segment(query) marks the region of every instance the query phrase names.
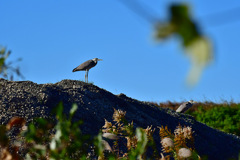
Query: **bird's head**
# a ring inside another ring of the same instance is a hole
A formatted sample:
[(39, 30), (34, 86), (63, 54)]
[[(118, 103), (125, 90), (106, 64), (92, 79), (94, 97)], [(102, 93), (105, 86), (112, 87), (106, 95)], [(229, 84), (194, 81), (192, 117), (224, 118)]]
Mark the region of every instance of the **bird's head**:
[(102, 59), (95, 58), (92, 59), (96, 64), (98, 61), (102, 61)]
[(196, 101), (192, 100), (188, 101), (192, 104), (198, 103)]

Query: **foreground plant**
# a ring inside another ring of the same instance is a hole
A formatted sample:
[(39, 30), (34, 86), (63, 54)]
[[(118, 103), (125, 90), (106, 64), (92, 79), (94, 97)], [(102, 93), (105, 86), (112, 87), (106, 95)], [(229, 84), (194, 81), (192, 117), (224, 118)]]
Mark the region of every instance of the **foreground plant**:
[[(0, 152), (0, 160), (13, 160), (24, 159), (28, 160), (37, 159), (46, 159), (57, 160), (61, 159), (65, 160), (80, 159), (86, 159), (90, 146), (94, 143), (90, 140), (90, 136), (82, 134), (82, 133), (79, 127), (82, 123), (82, 121), (72, 122), (72, 118), (77, 110), (77, 105), (75, 104), (73, 105), (68, 118), (63, 114), (63, 104), (59, 103), (55, 110), (56, 118), (56, 122), (42, 118), (38, 118), (28, 125), (28, 127), (25, 126), (26, 122), (24, 118), (16, 117), (12, 118), (6, 126), (0, 126), (0, 143), (1, 147)], [(14, 133), (17, 135), (15, 141), (12, 145), (7, 133), (12, 129), (18, 129), (19, 133)]]
[(3, 160), (17, 160), (21, 159), (18, 153), (19, 152), (19, 148), (21, 144), (20, 145), (20, 141), (15, 141), (15, 142), (12, 146), (10, 143), (9, 137), (7, 136), (7, 132), (8, 132), (16, 127), (19, 128), (18, 132), (26, 130), (26, 125), (25, 127), (26, 122), (24, 118), (17, 117), (13, 117), (8, 123), (7, 125), (1, 125), (0, 128), (0, 159)]
[(63, 113), (63, 106), (61, 102), (55, 110), (57, 122), (53, 129), (51, 126), (53, 125), (49, 125), (48, 121), (44, 119), (39, 119), (37, 125), (38, 123), (38, 128), (31, 124), (29, 126), (29, 130), (25, 133), (26, 141), (33, 146), (31, 150), (26, 154), (26, 159), (36, 159), (49, 158), (52, 160), (64, 159), (68, 160), (73, 159), (86, 159), (87, 155), (87, 150), (91, 142), (88, 135), (83, 135), (79, 127), (82, 123), (82, 121), (72, 122), (72, 118), (75, 113), (77, 109), (77, 105), (73, 104), (72, 108), (69, 114), (69, 119)]
[[(63, 114), (63, 105), (61, 102), (55, 110), (56, 118), (55, 122), (42, 118), (38, 118), (27, 126), (24, 118), (16, 117), (10, 120), (8, 124), (0, 127), (0, 143), (1, 147), (0, 152), (0, 159), (5, 160), (19, 160), (23, 158), (27, 160), (37, 159), (44, 160), (71, 160), (86, 159), (113, 160), (117, 159), (126, 160), (137, 160), (150, 159), (163, 160), (172, 158), (181, 160), (186, 158), (195, 159), (199, 159), (199, 158), (194, 149), (193, 130), (189, 127), (184, 127), (178, 126), (172, 134), (167, 127), (160, 127), (160, 134), (162, 147), (162, 153), (159, 153), (157, 149), (156, 144), (153, 137), (155, 130), (152, 126), (149, 126), (145, 129), (134, 127), (133, 122), (129, 123), (125, 118), (126, 112), (114, 109), (113, 118), (113, 122), (110, 122), (105, 119), (105, 125), (103, 126), (102, 133), (100, 133), (94, 138), (82, 133), (79, 127), (82, 123), (82, 121), (72, 122), (72, 119), (77, 109), (77, 105), (74, 104), (70, 110), (68, 118)], [(18, 128), (15, 139), (14, 143), (10, 143), (8, 132), (14, 128)]]
[(167, 126), (165, 127), (159, 127), (160, 131), (159, 134), (161, 138), (162, 150), (163, 152), (167, 154), (166, 159), (170, 159), (172, 156), (176, 160), (184, 159), (188, 158), (195, 159), (200, 159), (200, 157), (197, 153), (194, 148), (194, 139), (193, 134), (194, 132), (191, 127), (185, 127), (187, 126), (182, 127), (180, 124), (174, 131), (174, 134), (169, 130)]
[[(11, 51), (6, 49), (6, 48), (0, 45), (0, 76), (7, 79), (12, 80), (14, 79), (14, 75), (16, 75), (22, 79), (24, 79), (24, 77), (20, 71), (20, 68), (13, 65), (15, 63), (12, 61), (8, 61), (9, 57), (11, 53)], [(14, 62), (18, 62), (21, 61), (21, 58), (19, 58)], [(7, 61), (9, 62), (6, 62)]]
[[(198, 159), (200, 158), (194, 149), (194, 143), (193, 132), (191, 127), (182, 127), (180, 124), (175, 130), (173, 134), (167, 127), (159, 127), (160, 131), (161, 142), (162, 148), (162, 153), (159, 154), (156, 147), (156, 144), (153, 138), (153, 135), (155, 131), (150, 125), (146, 129), (136, 128), (136, 131), (134, 128), (133, 122), (129, 123), (127, 121), (125, 118), (126, 112), (119, 110), (114, 109), (113, 119), (113, 123), (108, 121), (105, 118), (105, 124), (102, 129), (103, 137), (114, 141), (112, 147), (103, 139), (103, 146), (106, 147), (102, 150), (107, 150), (117, 157), (119, 159), (145, 159), (150, 158), (163, 160), (172, 158), (177, 159), (183, 159), (187, 158)], [(119, 154), (119, 145), (120, 139), (126, 139), (126, 144), (127, 152)], [(147, 156), (147, 148), (149, 148), (151, 147), (153, 151), (152, 154)], [(104, 156), (103, 152), (99, 158), (100, 159), (108, 159)], [(164, 157), (163, 153), (167, 155)]]

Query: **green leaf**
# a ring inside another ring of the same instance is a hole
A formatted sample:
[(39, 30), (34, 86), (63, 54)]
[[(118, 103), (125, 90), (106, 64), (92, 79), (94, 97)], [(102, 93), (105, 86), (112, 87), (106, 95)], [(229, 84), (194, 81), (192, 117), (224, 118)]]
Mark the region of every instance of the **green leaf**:
[(37, 131), (35, 126), (32, 122), (30, 125), (29, 123), (28, 130), (26, 133), (26, 137), (27, 141), (34, 141), (36, 138), (36, 131)]
[(56, 140), (54, 139), (53, 138), (50, 144), (50, 148), (51, 150), (55, 150), (57, 145), (56, 144)]
[(138, 158), (141, 158), (141, 156), (145, 151), (146, 146), (148, 141), (147, 136), (143, 129), (141, 128), (137, 128), (136, 131), (136, 136), (138, 140), (137, 148), (139, 153), (138, 156)]
[(167, 38), (173, 34), (175, 30), (174, 24), (173, 26), (171, 23), (163, 23), (165, 24), (160, 23), (156, 25), (155, 38), (158, 40), (163, 40)]
[(190, 15), (188, 6), (184, 4), (175, 4), (170, 7), (170, 13), (171, 15), (170, 22), (175, 26), (176, 32), (182, 39), (183, 40), (183, 44), (185, 47), (195, 39), (200, 36), (200, 34), (197, 26), (191, 18)]
[(189, 56), (192, 65), (187, 78), (187, 84), (191, 85), (189, 86), (194, 86), (199, 80), (201, 76), (203, 69), (212, 61), (213, 57), (212, 47), (210, 42), (207, 38), (203, 37), (197, 37), (199, 38), (192, 39), (191, 42), (189, 42), (187, 47), (186, 48), (185, 47), (187, 56)]
[(36, 122), (39, 126), (41, 128), (45, 128), (49, 122), (45, 119), (43, 118), (38, 118), (37, 117)]
[(75, 102), (72, 106), (72, 107), (70, 111), (70, 116), (72, 117), (75, 113), (78, 108), (77, 104)]
[(97, 151), (98, 156), (102, 156), (103, 155), (104, 147), (103, 143), (102, 142), (102, 135), (100, 132), (95, 138), (94, 140), (94, 144), (96, 148), (96, 153)]
[(1, 125), (0, 128), (0, 145), (3, 147), (7, 146), (9, 142), (8, 138), (6, 134), (7, 133), (6, 130), (6, 126)]
[(63, 119), (63, 102), (59, 102), (59, 103), (52, 111), (55, 115), (56, 113), (56, 118), (60, 121), (64, 120)]
[(4, 65), (5, 60), (6, 59), (2, 57), (1, 59), (0, 57), (0, 67)]
[(2, 48), (1, 46), (0, 55), (4, 55), (6, 51), (6, 48)]

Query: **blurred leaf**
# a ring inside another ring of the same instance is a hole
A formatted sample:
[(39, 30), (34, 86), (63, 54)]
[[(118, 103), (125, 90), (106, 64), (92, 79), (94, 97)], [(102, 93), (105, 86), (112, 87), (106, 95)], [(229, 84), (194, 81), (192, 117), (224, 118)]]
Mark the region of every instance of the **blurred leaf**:
[(36, 136), (36, 130), (35, 125), (31, 123), (30, 125), (29, 123), (28, 130), (28, 131), (25, 136), (28, 142), (29, 141), (34, 141), (36, 138), (35, 134)]
[(42, 118), (36, 118), (35, 120), (38, 125), (39, 126), (41, 127), (39, 128), (43, 128), (49, 123), (46, 119)]
[(128, 154), (130, 160), (138, 159), (142, 159), (142, 155), (146, 152), (146, 148), (148, 141), (147, 136), (143, 129), (141, 128), (136, 128), (137, 145), (137, 147), (136, 148), (132, 148), (129, 154), (129, 156)]
[(8, 62), (6, 62), (7, 59), (11, 53), (11, 51), (6, 51), (6, 48), (0, 46), (0, 76), (1, 74), (4, 78), (8, 79), (13, 80), (14, 76), (14, 74), (18, 74), (16, 75), (22, 78), (24, 78), (20, 71), (19, 67), (16, 67), (12, 66), (12, 61)]
[(187, 80), (187, 84), (191, 86), (193, 86), (197, 84), (198, 80), (199, 80), (203, 70), (212, 60), (213, 58), (212, 52), (212, 48), (210, 43), (208, 39), (201, 37), (199, 37), (190, 43), (186, 48), (186, 52), (190, 59), (191, 63), (191, 68), (188, 75)]
[(6, 51), (6, 48), (2, 47), (0, 47), (1, 48), (0, 53), (0, 55), (4, 55)]
[(175, 34), (179, 35), (183, 42), (183, 46), (185, 47), (189, 45), (190, 43), (201, 35), (196, 24), (191, 20), (188, 6), (184, 4), (174, 4), (169, 7), (169, 12), (170, 16), (169, 20), (163, 23), (158, 23), (156, 26), (156, 36), (157, 40), (159, 40), (167, 38), (173, 34)]
[(48, 119), (49, 120), (42, 118), (36, 118), (35, 120), (36, 126), (37, 124), (38, 129), (42, 129), (42, 130), (46, 131), (53, 128), (53, 121)]
[(9, 140), (6, 134), (7, 132), (6, 127), (3, 125), (1, 125), (0, 128), (0, 143), (1, 147), (6, 147), (8, 145), (9, 141)]
[(113, 140), (116, 140), (120, 138), (115, 134), (111, 133), (103, 133), (102, 137)]
[(7, 130), (10, 130), (13, 126), (17, 126), (21, 127), (25, 125), (26, 124), (26, 120), (24, 118), (18, 117), (13, 117), (13, 119), (12, 117), (6, 126)]
[(97, 153), (98, 155), (103, 156), (104, 146), (104, 144), (102, 142), (102, 135), (103, 134), (99, 133), (96, 138), (94, 142), (95, 147), (96, 145)]
[(55, 150), (57, 146), (55, 138), (54, 140), (53, 138), (50, 144), (50, 148), (51, 150)]
[(196, 85), (199, 80), (203, 70), (209, 63), (213, 58), (213, 54), (212, 49), (211, 42), (200, 33), (199, 26), (192, 20), (188, 5), (182, 4), (174, 4), (170, 6), (169, 11), (170, 16), (169, 20), (163, 23), (161, 23), (157, 24), (156, 31), (156, 39), (159, 40), (165, 39), (169, 37), (174, 34), (178, 36), (179, 36), (182, 41), (182, 45), (185, 50), (187, 55), (190, 57), (191, 63), (192, 65), (189, 73), (187, 79), (187, 85), (192, 86)]
[(62, 119), (63, 121), (63, 102), (59, 102), (58, 104), (52, 111), (56, 116), (57, 119), (61, 121)]
[(5, 59), (6, 58), (1, 57), (0, 60), (0, 67), (4, 65)]
[(210, 42), (207, 38), (201, 37), (199, 37), (192, 41), (188, 47), (186, 47), (187, 54), (190, 56), (191, 60), (191, 62), (197, 65), (199, 65), (206, 66), (213, 58), (212, 52), (212, 48)]
[(184, 46), (188, 46), (191, 42), (199, 36), (200, 36), (200, 34), (196, 24), (191, 20), (188, 6), (184, 4), (175, 4), (170, 7), (170, 15), (171, 13), (170, 23), (175, 26), (175, 29), (176, 33), (180, 35), (180, 36), (183, 40), (183, 44)]
[(173, 34), (175, 30), (174, 25), (173, 25), (170, 23), (166, 23), (164, 24), (160, 23), (156, 25), (156, 29), (155, 38), (158, 40), (163, 40), (167, 38)]
[(138, 152), (138, 158), (140, 159), (143, 154), (145, 151), (146, 146), (148, 141), (147, 136), (143, 129), (141, 128), (137, 128), (136, 131), (136, 136), (138, 140), (137, 148)]
[(11, 153), (10, 153), (8, 149), (4, 148), (2, 148), (1, 151), (1, 158), (4, 158), (1, 160), (19, 160), (19, 158), (17, 157), (13, 157)]
[(8, 58), (11, 53), (11, 51), (8, 51), (4, 57), (6, 60)]
[(55, 134), (55, 139), (56, 141), (60, 141), (60, 139), (62, 135), (61, 128), (57, 128), (57, 130)]
[(72, 117), (75, 113), (78, 108), (77, 104), (75, 102), (72, 106), (71, 110), (70, 111), (70, 116), (72, 119)]

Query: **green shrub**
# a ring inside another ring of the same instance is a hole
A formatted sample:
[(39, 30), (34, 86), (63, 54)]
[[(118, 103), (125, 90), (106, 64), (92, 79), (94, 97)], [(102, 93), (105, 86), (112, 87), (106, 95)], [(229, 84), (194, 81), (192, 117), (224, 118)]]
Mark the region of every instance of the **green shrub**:
[(240, 106), (239, 104), (235, 106), (229, 106), (231, 105), (224, 106), (224, 105), (216, 107), (212, 107), (211, 109), (206, 109), (201, 106), (195, 111), (191, 113), (192, 112), (188, 112), (196, 118), (196, 120), (206, 124), (207, 125), (217, 129), (221, 130), (225, 132), (232, 133), (240, 136)]

